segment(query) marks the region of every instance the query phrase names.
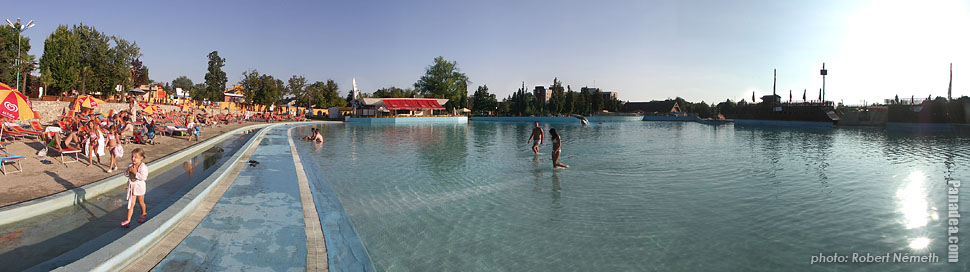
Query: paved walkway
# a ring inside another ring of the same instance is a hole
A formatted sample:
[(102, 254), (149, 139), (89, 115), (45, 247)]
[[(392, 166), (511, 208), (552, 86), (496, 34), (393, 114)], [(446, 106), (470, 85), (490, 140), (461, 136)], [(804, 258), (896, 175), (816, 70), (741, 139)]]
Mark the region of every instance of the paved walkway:
[(246, 167), (202, 222), (169, 254), (155, 267), (154, 271), (251, 270), (304, 271), (307, 267), (307, 236), (305, 230), (303, 206), (294, 163), (287, 135), (287, 127), (269, 130), (250, 159), (260, 162), (254, 167)]

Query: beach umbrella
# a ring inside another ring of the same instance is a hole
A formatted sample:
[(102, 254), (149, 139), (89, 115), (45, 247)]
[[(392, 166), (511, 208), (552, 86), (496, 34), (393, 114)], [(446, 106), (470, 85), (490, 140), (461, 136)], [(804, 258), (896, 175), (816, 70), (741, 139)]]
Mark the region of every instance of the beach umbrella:
[(90, 95), (81, 95), (76, 98), (74, 102), (74, 106), (72, 107), (75, 111), (79, 111), (81, 107), (90, 108), (94, 108), (102, 104), (105, 104), (106, 102), (100, 99), (94, 97)]
[(16, 90), (8, 85), (1, 82), (0, 83), (0, 91), (7, 91)]
[(182, 109), (191, 108), (195, 108), (193, 107), (195, 106), (190, 103), (182, 102), (184, 103), (182, 103), (178, 106)]
[[(4, 89), (0, 89), (0, 116), (13, 120), (22, 120), (38, 118), (40, 117), (33, 110), (31, 101), (24, 95), (15, 89), (10, 88), (6, 84), (0, 83), (0, 88), (6, 88)], [(0, 130), (0, 138), (2, 138), (2, 130)]]
[[(15, 89), (9, 90), (0, 90), (0, 116), (13, 120), (22, 120), (38, 118), (36, 112), (33, 111), (31, 101), (24, 95)], [(0, 85), (7, 86), (4, 84), (0, 83)]]
[(151, 115), (157, 114), (155, 113), (162, 111), (162, 109), (160, 106), (156, 105), (143, 105), (143, 111)]

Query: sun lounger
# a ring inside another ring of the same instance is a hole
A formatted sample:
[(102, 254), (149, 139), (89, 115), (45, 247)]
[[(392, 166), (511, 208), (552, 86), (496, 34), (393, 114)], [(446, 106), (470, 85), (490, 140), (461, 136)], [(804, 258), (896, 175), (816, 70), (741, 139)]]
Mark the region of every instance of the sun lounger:
[(23, 138), (29, 136), (24, 134), (6, 129), (6, 126), (0, 126), (0, 136), (5, 137), (16, 139), (16, 137), (20, 137)]
[[(52, 151), (58, 152), (60, 157), (60, 161), (64, 164), (75, 162), (79, 162), (79, 153), (83, 150), (71, 147), (61, 148), (55, 145), (53, 140), (47, 144), (48, 149), (48, 153)], [(65, 160), (64, 156), (65, 154), (69, 155), (74, 154), (75, 159), (71, 160)], [(57, 135), (52, 136), (57, 138)]]
[(5, 175), (8, 173), (5, 167), (8, 163), (12, 164), (16, 164), (15, 168), (19, 171), (16, 172), (23, 172), (21, 161), (25, 159), (25, 157), (17, 155), (12, 155), (8, 153), (4, 152), (0, 152), (0, 171)]
[(36, 121), (30, 121), (30, 124), (33, 130), (38, 131), (42, 131), (40, 132), (46, 131), (46, 128), (40, 125), (40, 123)]
[(10, 129), (16, 132), (27, 135), (32, 136), (38, 136), (42, 134), (42, 132), (30, 130), (25, 129), (19, 126), (9, 126)]

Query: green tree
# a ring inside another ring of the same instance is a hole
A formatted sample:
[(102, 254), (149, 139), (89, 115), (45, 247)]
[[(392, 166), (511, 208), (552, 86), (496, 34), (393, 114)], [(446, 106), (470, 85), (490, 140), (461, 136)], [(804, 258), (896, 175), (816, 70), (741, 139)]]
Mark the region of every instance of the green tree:
[(285, 91), (285, 86), (282, 80), (277, 79), (270, 75), (264, 74), (260, 76), (260, 87), (254, 95), (254, 101), (256, 104), (267, 105), (275, 105), (279, 103), (283, 96)]
[(483, 85), (478, 87), (476, 91), (472, 96), (471, 103), (472, 108), (471, 109), (473, 114), (485, 115), (489, 111), (497, 110), (498, 103), (495, 94), (489, 93), (487, 85)]
[(410, 98), (415, 96), (418, 93), (412, 89), (402, 89), (397, 87), (393, 87), (383, 88), (379, 89), (372, 94), (373, 97), (380, 98)]
[(323, 99), (319, 102), (326, 108), (333, 107), (342, 107), (347, 105), (346, 101), (340, 96), (339, 91), (339, 87), (337, 83), (332, 79), (328, 79), (325, 84), (323, 84), (321, 91)]
[[(355, 98), (354, 95), (354, 91), (352, 90), (348, 90), (348, 93), (346, 97), (345, 98), (345, 105), (349, 106), (354, 103)], [(360, 94), (363, 95), (363, 93)]]
[(737, 104), (729, 99), (728, 99), (724, 102), (718, 103), (715, 107), (717, 112), (726, 116), (728, 116), (733, 117), (736, 113)]
[(65, 25), (61, 25), (51, 33), (45, 41), (44, 50), (40, 62), (41, 69), (48, 72), (53, 80), (49, 86), (57, 92), (49, 91), (45, 92), (52, 95), (67, 90), (77, 89), (80, 78), (80, 66), (78, 65), (81, 59), (79, 38)]
[[(135, 84), (138, 85), (144, 85), (152, 83), (152, 80), (150, 80), (149, 75), (149, 70), (147, 66), (141, 66), (139, 69), (138, 76), (135, 80)], [(219, 99), (214, 99), (217, 100)]]
[(260, 86), (260, 81), (259, 74), (257, 70), (253, 69), (242, 73), (243, 79), (238, 83), (243, 86), (244, 92), (244, 99), (247, 103), (254, 104), (255, 92)]
[(180, 88), (184, 91), (182, 92), (187, 92), (191, 95), (193, 91), (194, 85), (194, 84), (191, 79), (187, 78), (189, 77), (183, 75), (178, 77), (172, 81), (171, 86), (174, 89)]
[[(18, 22), (13, 28), (7, 25), (0, 26), (0, 81), (8, 84), (12, 87), (16, 87), (16, 83), (19, 79), (23, 86), (23, 80), (25, 75), (21, 73), (20, 78), (17, 78), (17, 70), (23, 70), (24, 66), (17, 67), (18, 54), (21, 61), (27, 56), (30, 49), (30, 39), (25, 36), (21, 37), (19, 51), (18, 50), (18, 33), (17, 28), (21, 27)], [(27, 89), (22, 86), (21, 89)]]
[(243, 78), (240, 82), (244, 89), (244, 97), (248, 103), (269, 106), (279, 104), (286, 90), (286, 87), (282, 80), (279, 80), (270, 75), (260, 74), (255, 70), (251, 70), (243, 73)]
[(695, 113), (697, 113), (698, 117), (703, 118), (710, 118), (712, 115), (712, 108), (707, 104), (703, 101), (701, 101), (701, 102), (697, 104), (693, 104), (693, 109)]
[[(205, 88), (201, 95), (193, 95), (195, 99), (218, 101), (222, 98), (224, 90), (226, 89), (227, 75), (222, 69), (225, 65), (226, 58), (220, 58), (217, 51), (212, 51), (207, 56), (208, 60), (208, 71), (205, 75)], [(247, 101), (250, 101), (247, 97)]]
[[(142, 55), (137, 44), (118, 37), (111, 37), (115, 44), (109, 51), (109, 56), (112, 82), (116, 85), (122, 85), (122, 91), (126, 91), (132, 89), (135, 83), (132, 71), (133, 66), (136, 62), (139, 67), (138, 72), (140, 73), (141, 61), (138, 60)], [(114, 88), (110, 88), (105, 92), (111, 96), (116, 92)]]
[(554, 78), (554, 82), (553, 83), (548, 91), (551, 92), (550, 98), (548, 103), (546, 106), (549, 113), (555, 114), (559, 114), (563, 113), (564, 106), (565, 102), (565, 94), (563, 86), (561, 81), (558, 81), (558, 78)]
[(299, 76), (293, 75), (289, 80), (288, 78), (287, 85), (285, 91), (286, 95), (292, 95), (296, 106), (305, 107), (309, 106), (310, 101), (309, 96), (307, 93), (307, 79), (303, 76)]
[(589, 99), (591, 106), (591, 112), (589, 114), (597, 113), (601, 112), (604, 108), (604, 101), (603, 97), (602, 92), (599, 88), (595, 88), (590, 92)]
[(51, 74), (49, 69), (44, 69), (46, 70), (43, 70), (39, 80), (40, 80), (41, 85), (42, 83), (46, 94), (47, 93), (51, 93), (48, 90), (48, 86), (49, 86), (55, 83), (55, 82)]
[(339, 93), (339, 87), (337, 83), (331, 79), (329, 79), (325, 82), (316, 81), (306, 87), (310, 100), (310, 105), (318, 108), (341, 107), (345, 106), (347, 102)]
[(569, 86), (567, 86), (567, 91), (565, 94), (564, 106), (563, 113), (566, 114), (572, 114), (576, 112), (576, 102), (578, 94), (579, 93), (573, 92)]
[[(61, 24), (45, 41), (44, 52), (39, 63), (41, 70), (50, 73), (49, 87), (53, 90), (47, 92), (53, 94), (66, 90), (81, 88), (83, 92), (101, 93), (107, 95), (115, 94), (115, 85), (121, 85), (126, 88), (138, 78), (131, 76), (131, 64), (141, 56), (140, 50), (134, 42), (130, 43), (126, 40), (105, 34), (90, 26), (81, 24), (70, 27)], [(138, 68), (138, 72), (143, 72), (147, 77), (147, 69)]]
[(425, 75), (420, 78), (414, 85), (415, 90), (426, 97), (437, 98), (446, 98), (450, 100), (443, 106), (449, 109), (454, 109), (460, 107), (467, 106), (467, 86), (470, 82), (468, 77), (463, 73), (460, 72), (456, 62), (449, 62), (440, 56), (435, 58), (433, 64), (427, 67)]
[(73, 27), (72, 31), (78, 39), (80, 51), (80, 57), (79, 61), (82, 90), (83, 93), (100, 93), (105, 94), (114, 87), (116, 72), (112, 69), (109, 57), (111, 37), (99, 31), (95, 28), (91, 26), (81, 24)]
[[(20, 59), (20, 64), (18, 68), (20, 71), (20, 78), (16, 79), (20, 81), (19, 85), (25, 94), (29, 94), (28, 81), (32, 72), (37, 69), (38, 63), (34, 55), (30, 55), (23, 53)], [(16, 82), (15, 85), (16, 88)]]

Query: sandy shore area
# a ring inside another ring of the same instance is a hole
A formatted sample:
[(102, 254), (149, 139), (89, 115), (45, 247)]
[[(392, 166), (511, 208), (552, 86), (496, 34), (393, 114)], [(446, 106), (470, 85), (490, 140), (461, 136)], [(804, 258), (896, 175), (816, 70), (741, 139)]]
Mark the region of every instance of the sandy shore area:
[[(24, 171), (20, 173), (12, 173), (0, 176), (0, 207), (11, 205), (47, 196), (86, 185), (123, 172), (125, 167), (130, 163), (130, 151), (136, 148), (142, 148), (146, 154), (146, 160), (150, 162), (181, 150), (197, 143), (196, 141), (189, 141), (187, 136), (172, 136), (157, 135), (154, 140), (158, 143), (154, 145), (145, 145), (129, 143), (123, 146), (125, 152), (124, 157), (118, 160), (119, 169), (111, 173), (105, 172), (110, 161), (110, 157), (106, 155), (101, 157), (101, 165), (96, 164), (86, 167), (87, 159), (83, 154), (79, 156), (81, 162), (63, 164), (57, 152), (50, 152), (48, 157), (38, 158), (36, 153), (44, 147), (40, 141), (29, 138), (15, 141), (6, 147), (7, 153), (28, 157), (21, 162)], [(199, 143), (237, 128), (259, 123), (251, 122), (246, 122), (242, 124), (236, 123), (214, 127), (203, 128)], [(5, 169), (17, 171), (13, 165), (8, 164)], [(42, 163), (43, 159), (52, 163), (48, 164)]]

